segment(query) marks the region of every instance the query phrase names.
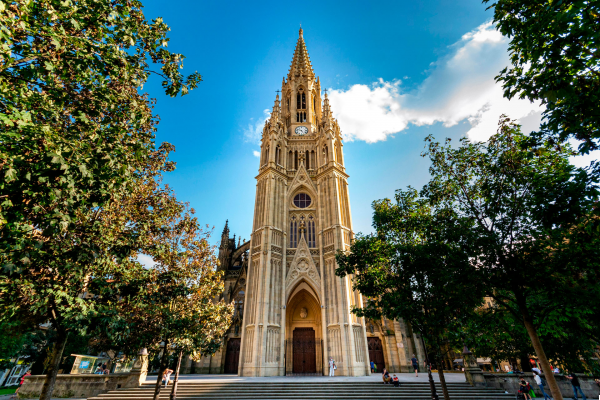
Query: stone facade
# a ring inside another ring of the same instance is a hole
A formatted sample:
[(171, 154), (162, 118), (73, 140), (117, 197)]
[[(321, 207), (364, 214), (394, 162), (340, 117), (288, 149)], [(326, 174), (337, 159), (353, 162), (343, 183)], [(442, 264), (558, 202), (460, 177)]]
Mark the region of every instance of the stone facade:
[(402, 321), (366, 321), (350, 313), (352, 306), (362, 306), (362, 294), (352, 290), (351, 277), (340, 278), (335, 275), (335, 251), (348, 249), (353, 236), (351, 215), (340, 125), (333, 117), (327, 94), (322, 97), (319, 78), (315, 76), (301, 30), (288, 76), (283, 78), (281, 96), (276, 96), (271, 117), (265, 124), (262, 135), (260, 159), (257, 180), (253, 228), (250, 241), (235, 244), (235, 235), (230, 239), (228, 224), (224, 228), (219, 249), (220, 270), (225, 271), (225, 288), (223, 299), (236, 303), (236, 314), (222, 350), (210, 357), (204, 357), (198, 362), (183, 360), (181, 373), (237, 373), (243, 376), (271, 376), (295, 374), (327, 374), (327, 361), (331, 356), (337, 363), (336, 375), (358, 376), (370, 374), (370, 358), (378, 363), (379, 371), (384, 366), (391, 372), (413, 372), (409, 361), (415, 353), (421, 362), (425, 358), (420, 339), (412, 333), (410, 325)]
[(362, 294), (352, 290), (351, 277), (336, 277), (335, 251), (348, 249), (353, 236), (347, 174), (345, 169), (341, 129), (331, 110), (327, 94), (322, 98), (319, 78), (315, 76), (308, 54), (301, 29), (288, 75), (282, 79), (281, 97), (276, 96), (271, 117), (265, 124), (262, 135), (253, 225), (249, 249), (248, 274), (240, 353), (239, 374), (243, 376), (270, 376), (301, 373), (327, 374), (327, 361), (331, 356), (336, 362), (338, 375), (359, 376), (370, 374), (369, 354), (379, 350), (388, 369), (394, 371), (407, 370), (413, 353), (424, 359), (420, 344), (402, 321), (379, 321), (368, 331), (365, 320), (349, 312), (353, 306), (363, 306)]

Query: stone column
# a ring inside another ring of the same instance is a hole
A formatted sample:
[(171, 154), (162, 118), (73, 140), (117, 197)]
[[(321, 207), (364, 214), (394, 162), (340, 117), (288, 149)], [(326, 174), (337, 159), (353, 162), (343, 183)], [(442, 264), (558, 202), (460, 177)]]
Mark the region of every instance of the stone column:
[(479, 367), (477, 363), (476, 359), (472, 352), (465, 346), (462, 353), (463, 355), (463, 361), (465, 372), (465, 376), (468, 383), (472, 386), (486, 386), (485, 379), (483, 375), (483, 371)]
[(146, 347), (140, 351), (127, 380), (123, 383), (121, 387), (126, 388), (134, 388), (139, 387), (145, 382), (148, 371), (148, 353)]

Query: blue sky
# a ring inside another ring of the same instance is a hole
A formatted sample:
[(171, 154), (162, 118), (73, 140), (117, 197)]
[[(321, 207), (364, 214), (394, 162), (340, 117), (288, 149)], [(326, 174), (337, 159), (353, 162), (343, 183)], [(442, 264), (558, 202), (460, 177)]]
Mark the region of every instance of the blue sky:
[(172, 159), (177, 162), (177, 170), (167, 175), (165, 181), (174, 188), (179, 198), (194, 207), (201, 222), (214, 226), (218, 237), (227, 218), (233, 233), (248, 239), (251, 229), (258, 161), (253, 152), (258, 150), (259, 132), (290, 65), (301, 22), (312, 65), (324, 88), (331, 89), (331, 104), (346, 139), (344, 152), (349, 181), (351, 209), (355, 232), (371, 232), (371, 201), (393, 196), (395, 190), (409, 185), (419, 188), (427, 181), (429, 162), (421, 157), (425, 136), (432, 133), (438, 140), (468, 136), (474, 140), (484, 140), (495, 132), (495, 125), (501, 112), (520, 120), (526, 129), (535, 129), (539, 123), (540, 107), (524, 101), (508, 103), (492, 79), (508, 63), (507, 42), (491, 25), (492, 12), (478, 0), (448, 1), (343, 1), (265, 2), (145, 0), (145, 15), (150, 19), (161, 17), (171, 28), (169, 50), (186, 55), (183, 73), (200, 72), (204, 80), (198, 88), (183, 98), (172, 99), (162, 95), (159, 81), (153, 81), (143, 88), (158, 100), (155, 110), (161, 117), (157, 138), (159, 142), (168, 141), (177, 147)]

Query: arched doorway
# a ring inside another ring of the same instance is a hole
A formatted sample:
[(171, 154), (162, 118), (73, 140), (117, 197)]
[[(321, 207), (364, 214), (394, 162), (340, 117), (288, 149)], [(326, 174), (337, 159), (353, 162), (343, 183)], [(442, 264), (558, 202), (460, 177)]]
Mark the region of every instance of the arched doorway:
[(313, 289), (306, 282), (302, 281), (295, 288), (289, 298), (286, 308), (286, 375), (322, 375), (323, 367), (321, 311), (318, 297)]

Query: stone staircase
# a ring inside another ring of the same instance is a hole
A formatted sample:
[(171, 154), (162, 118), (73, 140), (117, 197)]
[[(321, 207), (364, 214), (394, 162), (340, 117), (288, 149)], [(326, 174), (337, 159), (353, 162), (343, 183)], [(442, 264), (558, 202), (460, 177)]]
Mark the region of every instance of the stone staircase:
[[(399, 388), (381, 383), (361, 382), (331, 382), (320, 380), (313, 382), (249, 382), (193, 383), (182, 382), (178, 383), (177, 399), (186, 400), (278, 400), (301, 399), (322, 400), (337, 399), (335, 400), (356, 399), (390, 400), (399, 399), (421, 400), (431, 399), (430, 388), (428, 382), (402, 382)], [(497, 389), (472, 387), (466, 383), (447, 383), (451, 400), (490, 400), (513, 399), (514, 395), (507, 394)], [(134, 389), (118, 389), (87, 400), (145, 400), (153, 398), (154, 384), (146, 383), (142, 387)], [(161, 390), (160, 399), (169, 399), (171, 387)], [(440, 384), (436, 382), (436, 387), (440, 400), (444, 400)]]

